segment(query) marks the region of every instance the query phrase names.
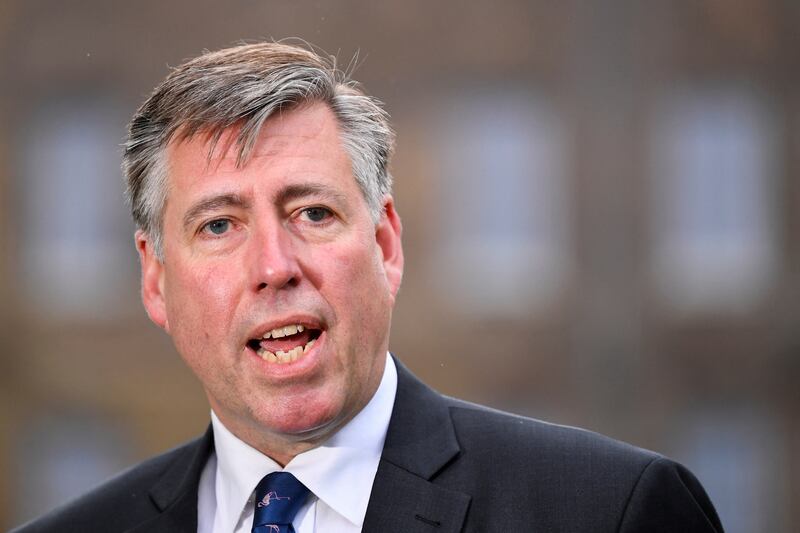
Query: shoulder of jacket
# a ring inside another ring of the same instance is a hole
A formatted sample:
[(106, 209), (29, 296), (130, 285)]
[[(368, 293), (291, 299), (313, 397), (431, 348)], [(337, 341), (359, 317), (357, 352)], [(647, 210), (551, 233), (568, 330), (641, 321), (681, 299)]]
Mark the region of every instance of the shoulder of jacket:
[(449, 407), (458, 439), (461, 445), (466, 448), (481, 446), (490, 448), (496, 452), (504, 449), (511, 453), (535, 453), (540, 457), (550, 455), (569, 457), (573, 460), (583, 457), (587, 460), (601, 460), (605, 462), (627, 463), (639, 470), (645, 467), (654, 460), (664, 458), (659, 454), (586, 429), (557, 424), (511, 413), (449, 397), (444, 397)]
[(187, 461), (197, 450), (205, 437), (200, 437), (133, 466), (96, 486), (84, 494), (11, 531), (10, 533), (31, 533), (55, 531), (80, 531), (95, 524), (102, 523), (105, 515), (134, 507), (152, 507), (148, 492), (172, 465), (179, 461)]

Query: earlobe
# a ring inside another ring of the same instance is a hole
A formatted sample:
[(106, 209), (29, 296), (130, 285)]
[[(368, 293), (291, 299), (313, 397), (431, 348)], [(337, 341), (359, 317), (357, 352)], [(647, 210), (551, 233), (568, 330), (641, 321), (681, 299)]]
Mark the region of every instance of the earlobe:
[(143, 230), (138, 230), (135, 235), (136, 248), (139, 254), (142, 275), (141, 282), (141, 290), (142, 300), (149, 317), (154, 323), (168, 332), (169, 328), (164, 293), (164, 264), (156, 257), (150, 237)]
[(384, 210), (381, 219), (376, 228), (376, 240), (383, 254), (383, 263), (392, 296), (396, 296), (402, 280), (404, 261), (401, 238), (402, 234), (402, 225), (399, 215), (395, 210), (392, 197), (387, 195), (383, 201)]

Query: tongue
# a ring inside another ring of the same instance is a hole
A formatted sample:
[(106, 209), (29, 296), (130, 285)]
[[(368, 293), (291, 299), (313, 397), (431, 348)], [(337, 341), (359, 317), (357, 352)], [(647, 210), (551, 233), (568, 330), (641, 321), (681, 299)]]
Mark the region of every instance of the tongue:
[(275, 354), (278, 351), (288, 351), (298, 346), (304, 346), (310, 339), (310, 331), (306, 330), (296, 334), (276, 339), (262, 339), (260, 343), (260, 347)]

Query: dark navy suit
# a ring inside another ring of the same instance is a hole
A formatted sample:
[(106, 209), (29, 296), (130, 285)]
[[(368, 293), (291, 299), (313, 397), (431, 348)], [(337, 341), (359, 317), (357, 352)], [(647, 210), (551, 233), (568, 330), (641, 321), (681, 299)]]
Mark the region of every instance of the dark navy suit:
[[(367, 511), (363, 532), (549, 532), (722, 532), (722, 527), (710, 501), (696, 478), (682, 466), (659, 455), (593, 433), (516, 416), (442, 396), (418, 380), (398, 361), (398, 389), (394, 410)], [(200, 475), (214, 444), (210, 428), (203, 437), (130, 469), (86, 495), (15, 531), (15, 533), (192, 532), (197, 528), (197, 492)]]

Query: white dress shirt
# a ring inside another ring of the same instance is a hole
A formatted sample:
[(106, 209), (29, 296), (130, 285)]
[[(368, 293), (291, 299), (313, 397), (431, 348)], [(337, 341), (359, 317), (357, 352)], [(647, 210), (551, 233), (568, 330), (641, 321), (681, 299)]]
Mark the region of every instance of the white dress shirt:
[(280, 465), (236, 437), (221, 422), (212, 410), (211, 415), (215, 448), (204, 467), (198, 489), (198, 533), (250, 533), (253, 519), (255, 487), (264, 476), (275, 471), (289, 471), (313, 493), (296, 516), (293, 525), (297, 533), (348, 533), (361, 531), (369, 499), (392, 412), (397, 386), (397, 371), (389, 354), (380, 385), (369, 403), (349, 422), (321, 446), (297, 455), (282, 469)]

